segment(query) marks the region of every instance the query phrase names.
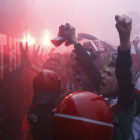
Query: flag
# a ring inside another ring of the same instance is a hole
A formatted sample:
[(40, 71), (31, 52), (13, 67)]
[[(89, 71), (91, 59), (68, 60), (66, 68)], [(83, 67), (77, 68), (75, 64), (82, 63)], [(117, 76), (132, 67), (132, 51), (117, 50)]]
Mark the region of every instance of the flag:
[(139, 78), (135, 86), (134, 92), (140, 94), (140, 78)]
[(91, 35), (83, 33), (79, 33), (78, 36), (78, 41), (82, 40), (83, 39), (96, 40), (97, 40), (99, 39)]
[(94, 51), (99, 52), (106, 52), (107, 50), (107, 49), (100, 40), (90, 40), (90, 44), (91, 44)]
[(131, 48), (131, 53), (132, 61), (133, 63), (137, 63), (137, 59), (135, 47), (133, 42), (134, 41), (130, 42)]
[(110, 52), (117, 52), (117, 48), (112, 45), (111, 45), (104, 41), (101, 41), (104, 46), (108, 49), (112, 51)]

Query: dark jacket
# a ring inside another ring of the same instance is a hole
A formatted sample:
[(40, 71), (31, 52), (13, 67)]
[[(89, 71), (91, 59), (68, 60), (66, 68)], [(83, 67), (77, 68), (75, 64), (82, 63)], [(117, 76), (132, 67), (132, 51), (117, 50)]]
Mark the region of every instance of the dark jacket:
[(99, 90), (101, 82), (101, 74), (99, 70), (97, 69), (92, 60), (89, 56), (87, 52), (85, 50), (81, 45), (80, 43), (74, 46), (77, 53), (78, 62), (79, 62), (82, 67), (83, 67), (84, 71), (91, 82), (95, 88), (96, 91), (99, 92)]
[(136, 115), (140, 114), (140, 95), (136, 93), (132, 92), (134, 91), (134, 86), (132, 82), (132, 74), (130, 70), (131, 66), (132, 66), (132, 62), (130, 52), (130, 50), (126, 51), (120, 51), (120, 48), (118, 48), (118, 55), (116, 63), (116, 76), (118, 84), (118, 99), (120, 103), (123, 107), (128, 108), (132, 106), (136, 98), (137, 102), (137, 111)]
[[(119, 89), (116, 93), (115, 91), (115, 96), (118, 95), (118, 97), (120, 104), (124, 107), (128, 108), (132, 106), (136, 98), (137, 102), (137, 115), (140, 114), (140, 95), (137, 94), (133, 92), (134, 90), (134, 86), (132, 83), (132, 75), (130, 69), (132, 65), (131, 57), (130, 53), (130, 49), (129, 51), (120, 51), (120, 49), (118, 49), (118, 55), (116, 65), (116, 75), (118, 83), (118, 89)], [(77, 53), (77, 55), (78, 59), (86, 74), (90, 80), (91, 82), (94, 86), (97, 92), (98, 90), (99, 92), (99, 88), (101, 83), (101, 74), (99, 71), (95, 66), (89, 56), (85, 50), (81, 45), (80, 43), (74, 46)]]
[(49, 104), (41, 105), (31, 105), (28, 111), (27, 115), (30, 128), (33, 139), (34, 140), (50, 140), (51, 129), (52, 121), (52, 111), (56, 106), (52, 103), (47, 103)]

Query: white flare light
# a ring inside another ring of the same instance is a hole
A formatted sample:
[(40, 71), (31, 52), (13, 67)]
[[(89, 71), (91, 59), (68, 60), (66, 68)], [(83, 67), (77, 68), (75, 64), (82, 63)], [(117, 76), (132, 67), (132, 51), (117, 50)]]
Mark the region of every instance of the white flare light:
[(50, 41), (50, 38), (48, 33), (46, 33), (45, 36), (44, 41), (44, 45), (48, 45)]

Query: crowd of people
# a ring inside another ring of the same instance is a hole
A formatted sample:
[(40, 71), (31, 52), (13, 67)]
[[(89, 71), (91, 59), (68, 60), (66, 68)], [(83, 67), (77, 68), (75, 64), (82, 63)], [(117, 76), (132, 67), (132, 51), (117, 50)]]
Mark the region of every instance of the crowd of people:
[(130, 50), (131, 51), (130, 39), (132, 24), (132, 19), (124, 15), (120, 16), (115, 16), (116, 24), (116, 28), (119, 34), (120, 42), (117, 53), (114, 53), (109, 50), (105, 52), (103, 57), (93, 50), (88, 40), (82, 47), (75, 35), (75, 28), (68, 23), (67, 24), (67, 30), (62, 30), (60, 34), (70, 40), (74, 48), (70, 53), (53, 53), (55, 49), (51, 49), (50, 53), (46, 55), (38, 55), (40, 45), (35, 53), (34, 62), (30, 62), (30, 57), (28, 53), (28, 45), (26, 42), (25, 50), (22, 43), (20, 43), (20, 49), (28, 68), (36, 73), (37, 73), (33, 80), (33, 89), (34, 93), (31, 105), (27, 113), (28, 120), (33, 140), (89, 140), (93, 139), (100, 140), (140, 140), (140, 94), (135, 90), (135, 86), (140, 87), (139, 82), (140, 72), (140, 50), (138, 46), (140, 39), (136, 38), (133, 42), (136, 52), (137, 60), (137, 64), (132, 62)]
[[(120, 45), (118, 48), (118, 52), (116, 60), (111, 60), (111, 53), (108, 49), (103, 59), (102, 70), (97, 68), (94, 63), (95, 59), (98, 59), (96, 53), (92, 51), (89, 42), (84, 43), (83, 46), (79, 43), (75, 35), (75, 28), (70, 25), (71, 24), (66, 24), (68, 29), (61, 32), (61, 34), (71, 41), (74, 47), (70, 54), (64, 55), (57, 53), (51, 53), (45, 61), (41, 64), (37, 56), (36, 59), (36, 66), (31, 63), (27, 52), (28, 46), (26, 43), (26, 47), (23, 53), (24, 53), (27, 66), (37, 74), (33, 81), (33, 91), (34, 89), (33, 105), (29, 108), (28, 113), (28, 118), (33, 139), (50, 139), (50, 137), (53, 139), (82, 139), (76, 137), (78, 136), (72, 134), (73, 132), (69, 132), (67, 136), (62, 136), (66, 132), (59, 132), (59, 136), (56, 132), (51, 134), (51, 129), (52, 121), (53, 117), (51, 113), (53, 109), (58, 107), (62, 100), (67, 96), (77, 91), (80, 99), (80, 91), (87, 91), (92, 92), (97, 94), (106, 100), (111, 110), (111, 112), (115, 114), (118, 120), (116, 130), (109, 132), (114, 134), (112, 138), (118, 140), (136, 139), (140, 138), (140, 124), (140, 110), (139, 106), (140, 100), (140, 95), (134, 92), (134, 86), (138, 79), (136, 75), (138, 71), (138, 67), (132, 70), (132, 62), (130, 52), (130, 39), (132, 24), (132, 22), (130, 18), (124, 15), (122, 16), (116, 16), (116, 27), (118, 31), (120, 39)], [(92, 139), (106, 139), (108, 132), (100, 138), (96, 137), (97, 133), (92, 130), (93, 138), (87, 136), (87, 138)], [(137, 53), (139, 50), (138, 45), (139, 39), (135, 39), (134, 43)], [(54, 127), (62, 127), (56, 124), (56, 123)], [(84, 99), (81, 103), (81, 107), (84, 102)], [(87, 52), (91, 52), (90, 57)], [(135, 76), (131, 77), (134, 72)], [(102, 131), (98, 132), (98, 133), (102, 134)], [(69, 104), (73, 104), (70, 101)], [(138, 52), (137, 55), (139, 57)], [(57, 121), (59, 122), (59, 118)]]

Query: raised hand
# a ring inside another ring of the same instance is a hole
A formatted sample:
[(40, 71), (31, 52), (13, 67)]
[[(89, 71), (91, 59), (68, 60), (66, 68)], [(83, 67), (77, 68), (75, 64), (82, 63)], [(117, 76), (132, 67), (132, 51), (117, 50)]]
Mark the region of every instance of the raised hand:
[(20, 42), (20, 45), (19, 45), (21, 53), (24, 55), (25, 52), (22, 42)]
[(41, 51), (41, 56), (44, 52), (44, 46)]
[(116, 17), (115, 15), (116, 23), (116, 27), (119, 33), (120, 41), (120, 45), (121, 45), (120, 47), (122, 51), (125, 51), (130, 49), (130, 37), (132, 26), (132, 19), (127, 16), (123, 15), (121, 16), (117, 15)]
[(68, 23), (66, 23), (67, 27), (67, 30), (63, 30), (62, 33), (63, 34), (70, 39), (71, 38), (75, 37), (75, 28)]
[(25, 54), (27, 54), (28, 50), (28, 43), (26, 42), (25, 50)]
[(39, 45), (35, 53), (35, 57), (39, 56), (38, 55), (39, 49), (40, 49), (40, 45)]
[[(72, 42), (70, 43), (73, 43), (75, 45), (79, 43), (75, 35), (75, 28), (68, 23), (66, 23), (67, 27), (67, 30), (62, 30), (61, 33), (63, 36), (68, 37), (66, 38)], [(67, 46), (67, 43), (66, 44)]]

